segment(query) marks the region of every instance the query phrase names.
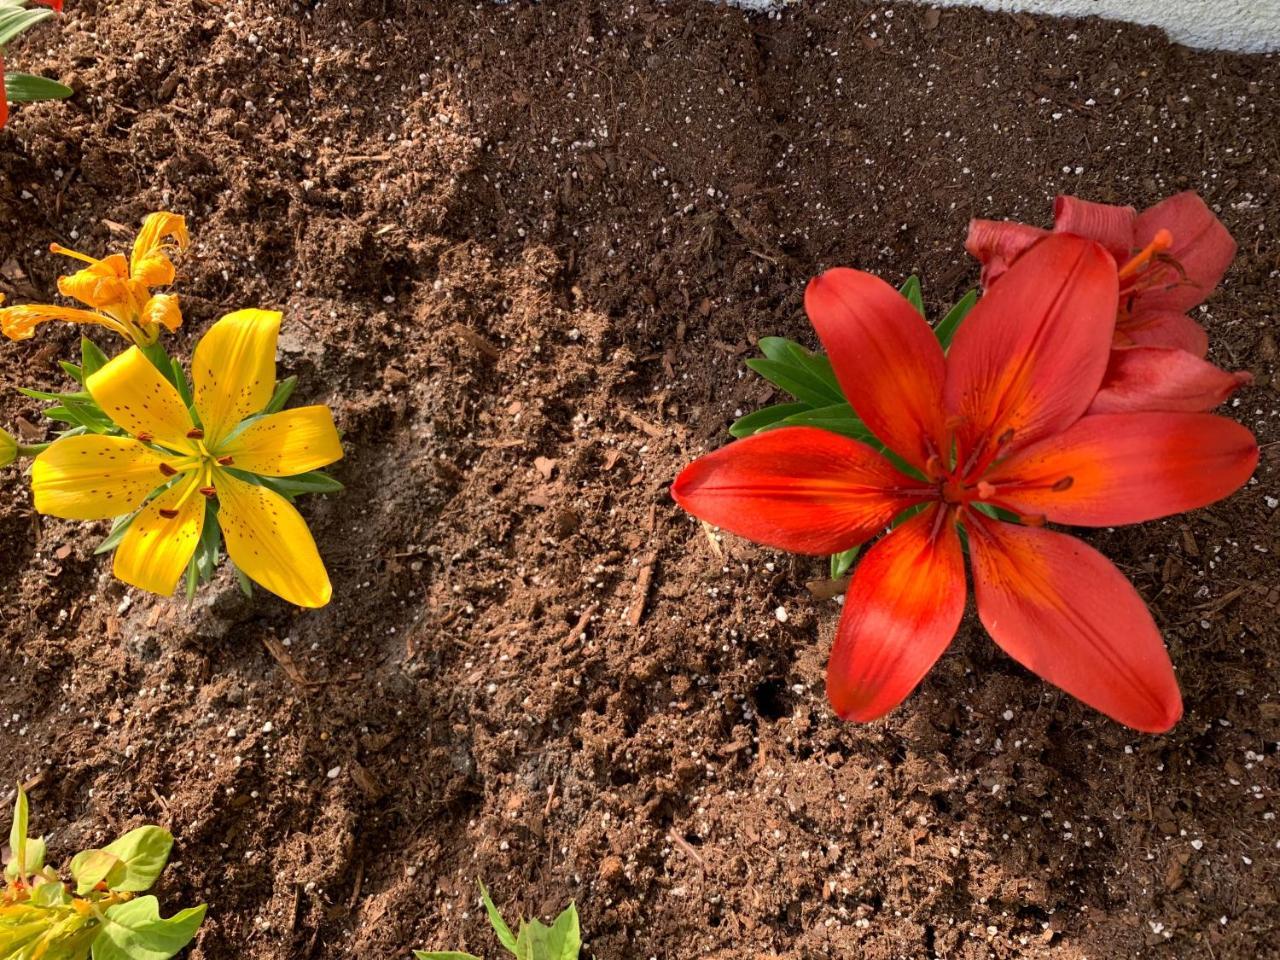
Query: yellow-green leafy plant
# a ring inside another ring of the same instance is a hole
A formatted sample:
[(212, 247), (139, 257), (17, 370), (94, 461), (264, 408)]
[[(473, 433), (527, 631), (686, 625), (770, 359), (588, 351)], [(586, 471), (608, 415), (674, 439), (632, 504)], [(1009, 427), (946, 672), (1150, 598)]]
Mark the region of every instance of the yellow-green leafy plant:
[[(489, 921), (502, 947), (518, 960), (577, 960), (581, 950), (581, 935), (578, 915), (573, 901), (549, 927), (534, 919), (520, 919), (517, 933), (513, 933), (495, 906), (484, 884), (479, 883), (480, 891)], [(416, 960), (479, 960), (475, 955), (459, 951), (415, 951)]]
[(129, 832), (104, 848), (81, 851), (73, 857), (63, 874), (45, 864), (46, 846), (42, 838), (28, 836), (28, 799), (19, 785), (0, 899), (0, 960), (168, 960), (190, 943), (206, 915), (206, 905), (186, 909), (167, 919), (160, 916), (157, 898), (141, 895), (153, 886), (168, 861), (173, 842), (172, 834), (157, 826), (144, 826)]

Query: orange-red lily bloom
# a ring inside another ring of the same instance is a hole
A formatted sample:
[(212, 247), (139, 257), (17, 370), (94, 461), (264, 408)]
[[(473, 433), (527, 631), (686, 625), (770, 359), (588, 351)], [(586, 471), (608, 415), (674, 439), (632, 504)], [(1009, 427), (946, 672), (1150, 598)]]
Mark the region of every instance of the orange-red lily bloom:
[[(962, 529), (967, 536), (978, 616), (994, 640), (1017, 661), (1084, 702), (1132, 728), (1154, 732), (1168, 730), (1183, 712), (1179, 690), (1159, 632), (1137, 592), (1111, 563), (1086, 543), (1043, 527), (1046, 521), (1096, 527), (1142, 522), (1202, 506), (1228, 495), (1247, 481), (1258, 460), (1253, 434), (1235, 422), (1205, 413), (1086, 414), (1107, 369), (1119, 295), (1115, 261), (1099, 244), (1075, 236), (1057, 235), (1037, 242), (973, 308), (945, 356), (927, 324), (902, 296), (881, 280), (853, 269), (833, 269), (809, 283), (804, 302), (847, 399), (877, 438), (912, 468), (904, 473), (869, 445), (815, 428), (782, 428), (737, 441), (692, 463), (675, 479), (672, 495), (689, 513), (753, 540), (799, 553), (831, 554), (868, 541), (908, 509), (918, 510), (868, 550), (849, 586), (828, 669), (828, 697), (841, 717), (865, 722), (889, 712), (913, 690), (954, 637), (967, 602)], [(986, 505), (1018, 515), (1020, 523), (993, 519)]]
[[(1206, 411), (1218, 406), (1237, 388), (1253, 380), (1247, 372), (1227, 372), (1204, 360), (1208, 345), (1206, 331), (1185, 312), (1204, 302), (1220, 281), (1238, 248), (1230, 233), (1197, 194), (1187, 191), (1168, 198), (1140, 214), (1132, 207), (1101, 204), (1061, 195), (1056, 200), (1053, 232), (1074, 234), (1098, 241), (1115, 258), (1119, 271), (1119, 301), (1112, 359), (1091, 412), (1127, 412), (1139, 410)], [(982, 283), (989, 287), (1034, 243), (1051, 232), (1022, 223), (974, 219), (970, 225), (965, 249), (982, 263)]]

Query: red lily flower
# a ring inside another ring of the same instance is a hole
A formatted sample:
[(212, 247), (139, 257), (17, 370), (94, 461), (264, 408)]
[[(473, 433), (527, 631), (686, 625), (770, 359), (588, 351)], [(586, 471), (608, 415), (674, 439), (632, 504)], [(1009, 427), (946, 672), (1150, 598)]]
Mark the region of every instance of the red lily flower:
[[(1100, 242), (1119, 264), (1120, 292), (1112, 366), (1103, 382), (1094, 412), (1125, 412), (1141, 410), (1206, 411), (1222, 403), (1231, 392), (1253, 379), (1247, 372), (1229, 373), (1204, 360), (1209, 340), (1203, 328), (1185, 313), (1209, 297), (1235, 255), (1236, 244), (1224, 226), (1195, 192), (1188, 191), (1168, 198), (1140, 214), (1131, 207), (1095, 203), (1068, 196), (1057, 197), (1053, 233), (1072, 233)], [(971, 221), (965, 249), (982, 263), (982, 283), (989, 288), (1024, 251), (1050, 231), (1019, 223), (976, 219)], [(1134, 354), (1122, 354), (1121, 348), (1135, 348)]]
[[(1093, 527), (1142, 522), (1208, 504), (1241, 487), (1256, 466), (1259, 449), (1250, 431), (1230, 420), (1203, 413), (1086, 414), (1107, 368), (1118, 300), (1117, 270), (1102, 246), (1075, 236), (1052, 236), (1034, 245), (972, 309), (946, 357), (927, 324), (896, 290), (874, 276), (848, 269), (834, 269), (810, 282), (804, 302), (846, 397), (874, 434), (913, 469), (902, 473), (871, 446), (815, 428), (782, 428), (737, 441), (688, 465), (672, 486), (673, 497), (689, 513), (753, 540), (799, 553), (830, 554), (867, 541), (908, 508), (920, 508), (870, 549), (851, 580), (828, 669), (828, 697), (841, 718), (866, 721), (891, 711), (914, 689), (955, 635), (967, 603), (961, 528), (967, 533), (978, 615), (990, 635), (1012, 658), (1096, 709), (1139, 731), (1167, 731), (1181, 717), (1181, 697), (1160, 634), (1137, 592), (1101, 554), (1074, 538), (1042, 528), (1045, 520)], [(1021, 524), (992, 519), (983, 504), (1019, 515)]]

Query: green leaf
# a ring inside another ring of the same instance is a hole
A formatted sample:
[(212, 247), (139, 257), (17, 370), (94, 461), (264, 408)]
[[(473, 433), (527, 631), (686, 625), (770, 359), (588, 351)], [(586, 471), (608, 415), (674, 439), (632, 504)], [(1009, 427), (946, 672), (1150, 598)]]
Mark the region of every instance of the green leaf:
[(82, 896), (92, 891), (100, 883), (105, 883), (109, 889), (123, 880), (126, 874), (126, 865), (119, 857), (103, 849), (89, 849), (76, 854), (71, 861), (69, 869), (76, 882), (76, 894)]
[(13, 102), (29, 102), (59, 100), (72, 96), (74, 91), (69, 87), (57, 81), (41, 76), (22, 73), (7, 73), (4, 78), (5, 90), (9, 100)]
[(798, 413), (802, 413), (812, 409), (809, 404), (798, 402), (772, 405), (741, 417), (730, 426), (729, 433), (736, 438), (747, 437), (775, 425), (779, 421)]
[(898, 290), (923, 318), (925, 313), (921, 282), (917, 276), (911, 275)]
[(112, 527), (108, 535), (94, 550), (94, 554), (98, 555), (112, 551), (117, 547), (127, 531), (129, 526), (137, 515), (138, 511), (114, 518)]
[(60, 393), (36, 390), (29, 388), (19, 387), (17, 391), (30, 398), (39, 400), (64, 401), (68, 399), (88, 401), (93, 399), (87, 391), (79, 391), (68, 393)]
[(235, 575), (242, 594), (248, 599), (252, 599), (254, 595), (253, 584), (249, 577), (236, 565), (232, 563), (232, 570)]
[(83, 386), (84, 382), (84, 374), (81, 367), (66, 361), (59, 361), (60, 368), (70, 377), (75, 380)]
[(878, 449), (882, 447), (870, 431), (846, 402), (812, 409), (790, 416), (775, 424), (776, 427), (797, 426), (810, 426), (841, 434), (874, 446)]
[(29, 814), (29, 806), (27, 797), (21, 785), (18, 783), (13, 818), (9, 839), (10, 858), (6, 863), (5, 876), (11, 879), (21, 875), (26, 876), (27, 837)]
[(207, 908), (203, 905), (185, 910), (167, 919), (160, 918), (157, 899), (151, 895), (109, 907), (105, 912), (105, 920), (92, 946), (92, 960), (168, 960), (190, 943), (204, 918)]
[(84, 426), (83, 420), (63, 405), (52, 406), (42, 411), (45, 417), (54, 421), (66, 423), (80, 427)]
[(766, 359), (754, 358), (745, 362), (747, 366), (800, 401), (804, 402), (816, 407), (839, 402), (843, 399), (837, 391), (833, 390), (809, 369), (793, 364)]
[(272, 397), (264, 409), (265, 414), (275, 413), (283, 410), (285, 405), (292, 395), (299, 379), (295, 376), (290, 376), (277, 384)]
[(61, 882), (56, 880), (37, 882), (33, 889), (32, 896), (32, 903), (36, 906), (47, 909), (70, 905), (73, 899)]
[(7, 46), (11, 41), (31, 27), (40, 22), (53, 16), (53, 10), (45, 8), (30, 10), (17, 7), (2, 7), (0, 11), (0, 48)]
[(811, 353), (799, 344), (785, 338), (764, 337), (757, 343), (765, 357), (747, 360), (746, 365), (800, 400), (815, 406), (829, 405), (844, 400), (829, 361), (825, 355)]
[(171, 359), (172, 375), (170, 379), (174, 384), (184, 404), (189, 408), (193, 406), (193, 395), (188, 381), (180, 362), (176, 359)]
[(332, 493), (345, 489), (344, 485), (327, 474), (320, 471), (310, 471), (310, 472), (289, 477), (267, 477), (258, 475), (254, 478), (262, 485), (271, 489), (290, 499), (303, 494)]
[(83, 377), (87, 378), (98, 371), (107, 364), (109, 357), (92, 341), (86, 337), (81, 338), (81, 353)]
[(517, 960), (577, 960), (581, 947), (579, 923), (575, 905), (571, 904), (549, 928), (537, 920), (522, 922), (514, 950)]
[(415, 960), (480, 960), (482, 959), (468, 953), (457, 951), (423, 951), (415, 950), (414, 953)]
[(482, 881), (478, 881), (481, 897), (487, 913), (489, 921), (497, 936), (502, 946), (510, 952), (516, 952), (516, 938), (493, 903), (488, 891)]
[(843, 576), (849, 571), (861, 549), (861, 545), (857, 545), (842, 552), (831, 555), (829, 567), (830, 571), (830, 578), (834, 580)]
[(114, 891), (143, 892), (153, 885), (168, 861), (173, 844), (173, 838), (169, 831), (154, 825), (145, 825), (127, 833), (106, 847), (104, 851), (117, 857), (126, 867), (122, 880), (110, 883), (110, 889)]
[(956, 332), (960, 324), (978, 300), (978, 291), (974, 289), (967, 292), (948, 312), (935, 328), (935, 335), (945, 351), (949, 348)]

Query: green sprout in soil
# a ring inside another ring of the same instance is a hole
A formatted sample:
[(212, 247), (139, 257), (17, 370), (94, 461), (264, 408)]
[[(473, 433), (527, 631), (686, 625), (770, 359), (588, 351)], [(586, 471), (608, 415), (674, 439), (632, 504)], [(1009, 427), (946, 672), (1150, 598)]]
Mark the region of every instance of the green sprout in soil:
[(206, 905), (186, 909), (167, 919), (161, 917), (155, 896), (138, 896), (153, 886), (167, 863), (173, 843), (171, 833), (157, 826), (144, 826), (129, 832), (104, 848), (85, 850), (74, 856), (62, 875), (45, 864), (46, 844), (41, 838), (28, 836), (28, 799), (19, 785), (0, 899), (0, 960), (169, 960), (191, 942), (205, 915)]
[[(520, 920), (517, 934), (513, 933), (495, 906), (484, 884), (480, 882), (479, 887), (489, 921), (504, 949), (518, 960), (578, 960), (581, 948), (581, 936), (578, 915), (573, 901), (549, 927), (536, 920)], [(481, 960), (472, 954), (459, 951), (415, 951), (416, 960)]]

